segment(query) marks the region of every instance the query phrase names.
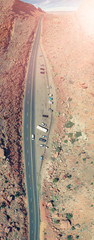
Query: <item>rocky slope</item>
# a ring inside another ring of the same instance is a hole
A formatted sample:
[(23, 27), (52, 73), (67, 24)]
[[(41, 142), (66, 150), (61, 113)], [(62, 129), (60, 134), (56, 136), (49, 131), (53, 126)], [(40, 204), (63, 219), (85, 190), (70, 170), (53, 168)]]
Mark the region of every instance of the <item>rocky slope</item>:
[[(53, 136), (53, 142), (50, 147), (51, 151), (51, 157), (45, 160), (43, 168), (45, 175), (42, 188), (41, 209), (41, 240), (55, 239), (70, 240), (82, 239), (85, 240), (93, 240), (94, 234), (93, 211), (94, 207), (93, 203), (94, 199), (93, 191), (94, 179), (94, 18), (92, 22), (90, 18), (94, 4), (92, 6), (93, 1), (84, 1), (76, 13), (57, 15), (45, 15), (43, 21), (42, 39), (44, 48), (48, 58), (52, 72), (54, 83), (56, 88), (57, 100), (57, 110), (55, 113), (56, 125), (56, 129)], [(86, 13), (86, 9), (88, 10), (88, 14)], [(86, 22), (88, 23), (86, 28)]]
[(0, 21), (0, 47), (1, 63), (0, 98), (0, 146), (0, 187), (1, 191), (0, 198), (0, 214), (1, 218), (0, 223), (0, 239), (7, 239), (11, 240), (18, 239), (28, 239), (28, 225), (27, 198), (26, 194), (25, 173), (23, 151), (23, 130), (22, 126), (23, 120), (23, 103), (25, 84), (26, 74), (29, 57), (29, 54), (32, 48), (32, 45), (38, 22), (43, 12), (39, 9), (37, 9), (32, 5), (27, 4), (17, 0), (0, 0), (0, 10), (1, 14)]

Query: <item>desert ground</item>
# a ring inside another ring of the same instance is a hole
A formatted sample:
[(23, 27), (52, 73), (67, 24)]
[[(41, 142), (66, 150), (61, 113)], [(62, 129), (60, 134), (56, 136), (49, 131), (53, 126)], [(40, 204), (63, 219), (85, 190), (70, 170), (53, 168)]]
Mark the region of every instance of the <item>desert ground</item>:
[(55, 14), (46, 14), (43, 19), (42, 32), (42, 43), (48, 59), (53, 78), (53, 80), (56, 90), (56, 108), (55, 117), (56, 127), (54, 130), (53, 139), (50, 146), (51, 152), (51, 158), (47, 157), (44, 162), (43, 171), (45, 171), (45, 175), (42, 186), (42, 194), (40, 203), (41, 213), (41, 240), (56, 239), (73, 239), (94, 240), (94, 222), (93, 224), (94, 206), (93, 204), (94, 200), (94, 155), (94, 57), (94, 18), (91, 22), (90, 15), (90, 10), (93, 6), (88, 4), (88, 1), (84, 1), (77, 12), (57, 15)]

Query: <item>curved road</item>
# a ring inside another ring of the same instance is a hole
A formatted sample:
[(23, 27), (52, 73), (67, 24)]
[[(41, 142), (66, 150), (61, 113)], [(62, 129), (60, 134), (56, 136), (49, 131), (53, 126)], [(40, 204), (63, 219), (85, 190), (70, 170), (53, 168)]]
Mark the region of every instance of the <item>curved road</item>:
[(40, 20), (37, 31), (33, 46), (29, 64), (27, 76), (25, 93), (24, 104), (24, 150), (25, 166), (26, 176), (27, 192), (28, 198), (29, 218), (29, 240), (38, 240), (39, 238), (39, 229), (40, 217), (39, 213), (38, 194), (37, 187), (36, 170), (36, 166), (35, 145), (35, 141), (32, 141), (32, 133), (35, 133), (35, 80), (36, 66), (36, 62), (38, 47), (40, 39), (41, 25), (41, 20)]

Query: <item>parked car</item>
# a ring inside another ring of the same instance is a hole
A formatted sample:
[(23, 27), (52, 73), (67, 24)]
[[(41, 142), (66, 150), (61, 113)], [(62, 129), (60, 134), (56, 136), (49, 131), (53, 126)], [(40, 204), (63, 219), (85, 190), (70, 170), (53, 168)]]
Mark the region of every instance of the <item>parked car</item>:
[(47, 138), (47, 136), (46, 135), (42, 135), (42, 138)]
[(48, 115), (43, 114), (42, 117), (44, 117), (48, 118)]
[(41, 144), (40, 145), (41, 147), (45, 147), (47, 145)]
[(49, 100), (48, 102), (49, 104), (53, 104), (53, 102)]
[(51, 108), (47, 109), (51, 112), (53, 112), (53, 110)]
[(44, 127), (48, 125), (43, 122), (42, 123), (42, 127), (43, 125)]
[(44, 144), (40, 144), (41, 147), (50, 148)]
[(32, 140), (35, 140), (35, 134), (32, 134)]
[(41, 162), (43, 159), (43, 155), (41, 155), (40, 158)]
[(39, 141), (47, 142), (46, 141), (46, 139), (40, 138), (39, 137)]
[(49, 97), (49, 100), (52, 101), (54, 99), (51, 97)]

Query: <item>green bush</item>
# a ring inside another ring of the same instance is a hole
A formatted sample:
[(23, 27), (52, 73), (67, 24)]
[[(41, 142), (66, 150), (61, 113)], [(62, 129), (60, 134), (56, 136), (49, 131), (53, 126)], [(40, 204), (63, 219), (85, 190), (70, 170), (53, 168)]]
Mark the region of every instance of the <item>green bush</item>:
[(68, 140), (64, 140), (64, 143), (68, 143)]
[(68, 128), (73, 128), (71, 127), (75, 124), (73, 122), (69, 121), (68, 120), (65, 124), (65, 127)]
[(73, 240), (73, 239), (72, 235), (68, 235), (67, 238), (67, 240)]
[(71, 189), (71, 184), (70, 184), (66, 186), (68, 189)]
[(68, 136), (70, 138), (74, 137), (73, 136), (73, 133), (69, 133)]
[(55, 183), (59, 181), (59, 178), (54, 178), (53, 181)]
[(56, 150), (59, 154), (62, 149), (62, 147), (61, 146), (57, 146), (56, 149)]
[(51, 212), (55, 212), (57, 210), (55, 208), (51, 208)]
[(66, 213), (66, 217), (68, 220), (72, 220), (70, 219), (74, 216), (73, 215), (72, 213)]
[(76, 239), (79, 239), (79, 235), (76, 235)]
[(76, 132), (75, 137), (77, 138), (83, 135), (82, 134), (81, 132), (80, 132)]
[(72, 226), (72, 230), (75, 230), (75, 228), (76, 227)]
[(5, 208), (6, 207), (6, 203), (3, 201), (0, 207), (1, 208)]
[(15, 195), (15, 197), (19, 197), (20, 195), (21, 194), (17, 191)]
[(56, 219), (55, 218), (54, 223), (59, 224), (60, 220)]

